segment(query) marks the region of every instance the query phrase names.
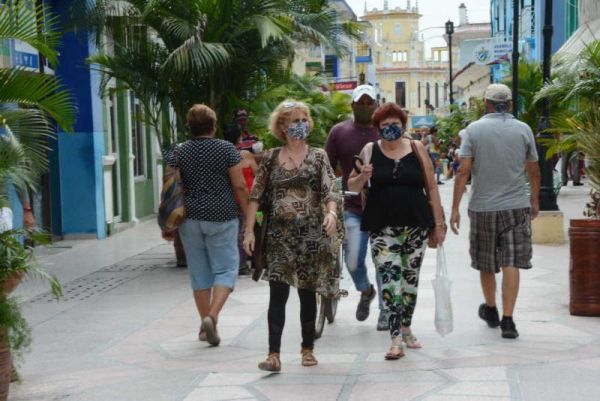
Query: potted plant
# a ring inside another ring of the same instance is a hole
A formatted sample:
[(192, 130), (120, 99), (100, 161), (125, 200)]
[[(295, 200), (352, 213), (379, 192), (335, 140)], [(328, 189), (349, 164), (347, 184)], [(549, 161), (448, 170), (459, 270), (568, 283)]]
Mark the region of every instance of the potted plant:
[(541, 90), (536, 97), (537, 101), (547, 97), (552, 101), (561, 102), (570, 108), (569, 113), (561, 113), (552, 119), (553, 132), (561, 134), (549, 150), (555, 152), (575, 149), (584, 153), (588, 162), (586, 173), (591, 188), (591, 197), (585, 208), (584, 219), (570, 219), (570, 313), (574, 315), (600, 316), (600, 240), (600, 59), (600, 39), (588, 44), (579, 55), (565, 56), (556, 60), (554, 79)]
[(57, 279), (38, 267), (33, 259), (33, 249), (24, 245), (23, 236), (37, 243), (44, 244), (48, 242), (48, 236), (44, 233), (20, 229), (12, 229), (0, 233), (0, 400), (6, 400), (12, 371), (12, 361), (19, 358), (31, 343), (31, 329), (21, 313), (19, 305), (16, 299), (9, 297), (10, 293), (18, 286), (22, 279), (33, 277), (42, 277), (49, 281), (52, 293), (59, 299), (61, 293), (61, 288)]

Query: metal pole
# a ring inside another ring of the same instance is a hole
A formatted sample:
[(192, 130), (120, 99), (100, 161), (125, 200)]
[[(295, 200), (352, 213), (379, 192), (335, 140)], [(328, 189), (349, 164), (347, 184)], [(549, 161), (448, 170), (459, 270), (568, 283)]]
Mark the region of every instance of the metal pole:
[(513, 108), (512, 112), (516, 119), (518, 118), (519, 108), (519, 87), (518, 83), (519, 75), (518, 69), (519, 63), (519, 54), (518, 50), (519, 38), (519, 0), (513, 0), (513, 38), (512, 61), (512, 104)]
[[(553, 167), (552, 161), (546, 159), (547, 148), (538, 142), (539, 163), (541, 172), (541, 185), (539, 198), (540, 210), (552, 211), (553, 210), (559, 210), (556, 200), (556, 196), (554, 192)], [(553, 11), (553, 4), (552, 0), (545, 0), (545, 14), (543, 32), (544, 43), (543, 44), (543, 78), (544, 82), (549, 82), (551, 73), (551, 42), (553, 31), (552, 17)], [(550, 108), (549, 99), (545, 98), (543, 102), (543, 110), (538, 129), (537, 138), (552, 138), (552, 134), (542, 132), (550, 126)]]
[(449, 92), (450, 90), (449, 97), (449, 101), (451, 105), (454, 103), (453, 92), (453, 81), (452, 60), (452, 34), (448, 34), (449, 54)]

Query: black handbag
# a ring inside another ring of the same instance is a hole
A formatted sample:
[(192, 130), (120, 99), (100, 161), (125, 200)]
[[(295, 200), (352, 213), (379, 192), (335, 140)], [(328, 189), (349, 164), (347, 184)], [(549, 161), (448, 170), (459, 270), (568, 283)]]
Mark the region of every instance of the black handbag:
[(252, 270), (253, 268), (252, 279), (256, 281), (260, 280), (266, 268), (266, 246), (267, 232), (269, 221), (272, 202), (269, 189), (270, 179), (271, 174), (274, 161), (278, 156), (280, 149), (275, 149), (269, 161), (267, 180), (263, 194), (261, 198), (261, 202), (259, 209), (262, 213), (262, 221), (259, 227), (256, 223), (254, 227), (255, 239), (255, 244), (252, 259)]

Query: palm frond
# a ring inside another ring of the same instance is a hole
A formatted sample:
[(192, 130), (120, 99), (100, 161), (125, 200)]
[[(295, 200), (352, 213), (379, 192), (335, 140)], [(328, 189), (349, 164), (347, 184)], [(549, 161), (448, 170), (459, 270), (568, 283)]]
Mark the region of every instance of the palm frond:
[(76, 111), (74, 106), (72, 105), (70, 93), (62, 88), (60, 81), (55, 77), (47, 75), (27, 72), (21, 69), (16, 68), (14, 69), (0, 69), (0, 104), (5, 103), (12, 103), (30, 107), (37, 107), (46, 113), (51, 117), (66, 131), (71, 131), (75, 119)]
[(56, 63), (58, 56), (56, 49), (59, 42), (60, 34), (58, 27), (58, 18), (53, 14), (43, 5), (36, 5), (36, 2), (31, 0), (8, 0), (0, 4), (0, 41), (10, 39), (15, 39), (23, 41), (32, 46), (46, 57), (52, 64)]

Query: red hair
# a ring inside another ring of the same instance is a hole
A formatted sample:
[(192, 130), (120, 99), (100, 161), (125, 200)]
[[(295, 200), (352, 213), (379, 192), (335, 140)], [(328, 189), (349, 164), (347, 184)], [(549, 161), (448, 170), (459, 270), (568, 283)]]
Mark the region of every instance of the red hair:
[(407, 122), (407, 115), (401, 107), (394, 103), (389, 102), (381, 105), (377, 108), (373, 114), (372, 119), (374, 126), (379, 130), (379, 124), (384, 120), (390, 117), (398, 117), (401, 121), (404, 128), (406, 128)]

